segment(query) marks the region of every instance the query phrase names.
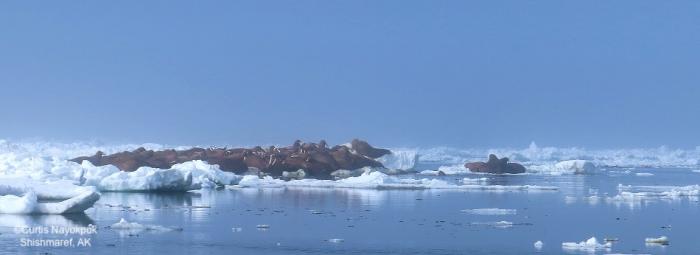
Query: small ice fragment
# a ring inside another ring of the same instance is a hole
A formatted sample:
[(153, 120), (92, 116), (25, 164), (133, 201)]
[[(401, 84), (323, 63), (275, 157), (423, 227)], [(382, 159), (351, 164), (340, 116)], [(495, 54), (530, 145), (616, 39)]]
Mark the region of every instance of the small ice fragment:
[(587, 251), (606, 250), (610, 249), (612, 247), (612, 243), (608, 242), (604, 244), (602, 244), (598, 243), (596, 237), (592, 237), (588, 239), (589, 240), (578, 242), (580, 243), (572, 242), (566, 242), (562, 243), (562, 248), (566, 250), (576, 250)]
[(265, 224), (260, 224), (256, 226), (256, 228), (261, 229), (269, 229), (270, 227), (269, 225)]
[(517, 213), (517, 209), (510, 209), (490, 208), (479, 208), (475, 209), (466, 209), (462, 210), (462, 212), (466, 212), (471, 214), (480, 215), (513, 215)]
[(243, 229), (240, 227), (233, 227), (232, 230), (232, 232), (242, 232)]
[(331, 243), (340, 243), (344, 242), (344, 239), (334, 238), (326, 240)]
[(607, 243), (608, 242), (617, 242), (620, 240), (617, 238), (606, 238), (602, 239)]
[(649, 173), (642, 172), (634, 174), (637, 176), (644, 177), (654, 176), (654, 174), (653, 173)]
[(647, 243), (652, 243), (656, 244), (667, 245), (669, 244), (669, 240), (667, 236), (660, 236), (662, 237), (654, 238), (646, 238), (645, 241)]
[(535, 249), (540, 250), (543, 248), (543, 242), (538, 240), (538, 242), (537, 240), (534, 244)]

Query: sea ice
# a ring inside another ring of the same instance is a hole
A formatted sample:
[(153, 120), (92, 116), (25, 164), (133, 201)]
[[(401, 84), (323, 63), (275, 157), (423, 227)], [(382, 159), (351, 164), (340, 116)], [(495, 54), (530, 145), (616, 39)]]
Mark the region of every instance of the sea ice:
[(417, 150), (409, 149), (394, 149), (391, 154), (384, 155), (376, 160), (382, 163), (387, 169), (408, 170), (413, 170), (419, 159), (419, 156)]
[(578, 243), (574, 242), (566, 242), (562, 243), (562, 248), (565, 250), (577, 250), (581, 251), (594, 252), (597, 250), (608, 250), (612, 247), (612, 243), (609, 242), (604, 244), (600, 244), (595, 237), (591, 237), (591, 238), (585, 241), (582, 241)]
[(515, 209), (510, 209), (490, 208), (479, 208), (477, 209), (466, 209), (462, 210), (462, 212), (466, 212), (471, 214), (480, 215), (512, 215), (516, 214), (517, 210)]
[(567, 160), (553, 164), (549, 163), (540, 165), (532, 165), (527, 168), (529, 172), (539, 173), (552, 175), (573, 174), (590, 174), (595, 173), (597, 169), (595, 165), (591, 162), (586, 160)]
[[(36, 181), (24, 178), (15, 178), (13, 179), (0, 179), (0, 213), (9, 214), (61, 214), (82, 212), (93, 206), (95, 202), (99, 201), (100, 195), (93, 187), (82, 187), (74, 185), (67, 181), (45, 182)], [(57, 202), (43, 202), (39, 200), (62, 200)]]
[(182, 228), (175, 228), (165, 227), (157, 225), (150, 225), (142, 224), (134, 222), (129, 222), (123, 218), (119, 222), (112, 224), (109, 228), (120, 231), (127, 234), (134, 234), (139, 233), (144, 231), (161, 232), (178, 231), (182, 231)]
[(557, 187), (528, 185), (511, 186), (497, 185), (461, 185), (450, 183), (443, 180), (422, 178), (424, 179), (403, 178), (387, 175), (383, 173), (375, 171), (366, 171), (360, 176), (337, 180), (338, 181), (308, 179), (284, 181), (267, 176), (262, 178), (250, 175), (244, 177), (236, 186), (227, 186), (232, 189), (239, 187), (268, 188), (297, 187), (322, 188), (345, 188), (368, 189), (449, 189), (479, 191), (504, 192), (517, 191), (553, 191), (558, 189)]
[(647, 238), (645, 239), (645, 243), (652, 243), (664, 245), (668, 245), (669, 243), (669, 238), (666, 236), (660, 236), (662, 237), (654, 238)]
[(654, 176), (654, 174), (653, 173), (649, 173), (642, 172), (634, 174), (637, 176), (643, 177), (647, 177)]
[(543, 243), (543, 242), (538, 240), (538, 242), (537, 240), (534, 244), (535, 249), (540, 250), (542, 249), (544, 244)]

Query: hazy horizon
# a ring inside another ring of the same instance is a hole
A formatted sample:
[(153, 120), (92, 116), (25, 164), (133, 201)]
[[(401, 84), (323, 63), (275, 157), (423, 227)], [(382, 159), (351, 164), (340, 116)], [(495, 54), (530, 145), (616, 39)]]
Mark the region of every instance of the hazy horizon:
[(325, 139), (332, 144), (343, 143), (357, 137), (378, 145), (427, 147), (444, 146), (465, 148), (526, 147), (533, 141), (542, 146), (600, 148), (696, 148), (700, 126), (700, 76), (695, 67), (700, 65), (699, 2), (638, 2), (482, 1), (478, 2), (356, 1), (347, 2), (319, 1), (269, 2), (262, 1), (206, 2), (195, 5), (185, 1), (149, 2), (128, 1), (124, 2), (0, 2), (0, 27), (4, 28), (0, 45), (0, 112), (4, 124), (0, 126), (0, 139), (40, 139), (63, 141), (103, 141), (111, 143), (216, 144), (289, 144), (296, 139), (315, 141)]

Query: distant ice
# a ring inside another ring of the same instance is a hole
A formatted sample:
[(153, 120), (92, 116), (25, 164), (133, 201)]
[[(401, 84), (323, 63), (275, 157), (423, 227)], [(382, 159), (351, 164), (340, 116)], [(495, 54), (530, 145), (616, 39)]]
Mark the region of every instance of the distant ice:
[(514, 185), (510, 186), (500, 185), (489, 185), (467, 184), (462, 185), (450, 183), (444, 180), (423, 178), (423, 179), (404, 178), (395, 176), (391, 176), (377, 171), (368, 171), (357, 177), (351, 177), (335, 181), (308, 179), (284, 181), (267, 176), (262, 178), (252, 175), (244, 176), (242, 180), (236, 186), (227, 186), (234, 189), (238, 187), (267, 188), (296, 187), (323, 188), (344, 188), (367, 189), (448, 189), (463, 190), (486, 191), (499, 192), (522, 191), (557, 191), (558, 187), (530, 185)]
[(528, 171), (532, 173), (539, 173), (552, 175), (573, 174), (594, 174), (597, 170), (596, 166), (592, 162), (585, 160), (567, 160), (552, 164), (532, 165), (528, 167)]
[(471, 214), (480, 215), (512, 215), (516, 214), (517, 210), (515, 209), (510, 209), (490, 208), (479, 208), (477, 209), (468, 209), (462, 210), (462, 212), (466, 212)]
[(536, 241), (534, 244), (535, 249), (540, 250), (543, 248), (544, 243), (541, 241)]
[(654, 174), (653, 173), (649, 173), (642, 172), (634, 174), (637, 176), (643, 177), (647, 177), (654, 176)]
[(498, 228), (509, 228), (514, 226), (515, 225), (513, 222), (507, 221), (498, 221), (494, 222), (474, 222), (470, 224), (475, 225), (481, 225), (493, 227)]
[(112, 224), (109, 228), (120, 232), (121, 235), (131, 235), (140, 233), (145, 231), (154, 232), (182, 231), (182, 228), (175, 228), (167, 227), (156, 225), (152, 225), (142, 224), (134, 222), (129, 222), (123, 218), (119, 222)]
[(669, 238), (666, 236), (660, 236), (662, 237), (654, 238), (647, 238), (645, 239), (645, 243), (654, 243), (664, 245), (668, 245), (669, 243)]
[(576, 243), (577, 242), (566, 242), (562, 243), (562, 247), (564, 250), (581, 251), (590, 252), (594, 252), (600, 250), (608, 250), (612, 247), (612, 243), (608, 242), (603, 244), (599, 243), (595, 237), (592, 237), (587, 240)]
[(391, 154), (384, 155), (376, 160), (382, 163), (387, 169), (411, 170), (415, 167), (418, 162), (419, 158), (418, 151), (414, 149), (394, 149)]

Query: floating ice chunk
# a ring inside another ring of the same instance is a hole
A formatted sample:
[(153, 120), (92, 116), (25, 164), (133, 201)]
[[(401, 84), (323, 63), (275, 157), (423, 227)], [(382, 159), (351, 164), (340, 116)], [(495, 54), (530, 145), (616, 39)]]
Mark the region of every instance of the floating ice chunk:
[(392, 149), (390, 154), (385, 155), (377, 159), (376, 160), (383, 164), (387, 169), (408, 170), (412, 170), (416, 165), (418, 161), (419, 157), (417, 150), (413, 149)]
[(82, 171), (81, 176), (79, 182), (81, 185), (94, 186), (99, 186), (100, 182), (105, 178), (113, 174), (120, 172), (118, 168), (112, 165), (98, 166), (94, 166), (90, 161), (84, 160), (81, 164)]
[(544, 242), (537, 240), (539, 241), (537, 241), (533, 244), (536, 250), (540, 250), (542, 249), (544, 244), (542, 243)]
[[(100, 195), (93, 187), (81, 187), (74, 185), (67, 181), (61, 181), (45, 183), (24, 178), (20, 179), (0, 179), (0, 213), (9, 214), (61, 214), (82, 212), (93, 206), (95, 202), (99, 201)], [(58, 202), (40, 202), (40, 200), (62, 200)]]
[(242, 232), (243, 230), (243, 228), (239, 227), (233, 227), (232, 230), (232, 232)]
[(344, 239), (334, 238), (326, 240), (331, 243), (340, 243), (344, 242)]
[(586, 160), (566, 160), (568, 161), (563, 161), (555, 164), (555, 167), (560, 170), (565, 171), (572, 171), (577, 174), (591, 173), (595, 172), (596, 168), (594, 164)]
[(647, 177), (654, 176), (654, 174), (653, 173), (649, 173), (642, 172), (634, 174), (637, 176), (643, 177)]
[(514, 226), (515, 225), (513, 222), (507, 221), (499, 221), (495, 222), (474, 222), (470, 224), (473, 225), (480, 225), (489, 226), (497, 228), (509, 228)]
[(462, 212), (466, 212), (471, 214), (480, 215), (512, 215), (516, 214), (517, 210), (515, 209), (510, 209), (490, 208), (479, 208), (477, 209), (468, 209), (462, 210)]
[(182, 231), (182, 228), (175, 228), (165, 227), (157, 225), (151, 225), (141, 224), (134, 222), (129, 222), (123, 218), (118, 222), (108, 227), (121, 232), (119, 234), (135, 234), (146, 231), (157, 232)]
[(424, 175), (433, 175), (437, 176), (442, 174), (440, 174), (441, 172), (437, 170), (436, 170), (425, 170), (420, 172), (417, 174)]
[(20, 197), (13, 195), (0, 196), (0, 213), (9, 214), (29, 214), (34, 212), (36, 207), (37, 201), (36, 193), (29, 191), (24, 196)]
[(200, 160), (195, 160), (173, 165), (171, 168), (180, 171), (185, 177), (188, 173), (192, 173), (192, 188), (196, 189), (203, 188), (214, 188), (220, 186), (231, 185), (237, 183), (242, 177), (233, 173), (220, 170), (219, 166), (210, 164)]
[(586, 241), (582, 241), (578, 243), (574, 242), (566, 242), (562, 243), (562, 248), (565, 250), (572, 250), (576, 251), (577, 250), (581, 251), (594, 252), (598, 250), (608, 250), (612, 247), (612, 243), (609, 242), (604, 244), (600, 244), (595, 237), (592, 237)]
[(264, 224), (260, 224), (255, 227), (258, 229), (269, 229), (270, 227), (270, 225)]
[(176, 169), (160, 169), (148, 167), (142, 167), (133, 172), (121, 172), (115, 173), (103, 179), (98, 186), (100, 190), (111, 191), (185, 191), (195, 189), (192, 184), (192, 173), (188, 172), (184, 173)]
[(645, 243), (652, 243), (664, 245), (668, 245), (669, 243), (669, 238), (666, 236), (660, 236), (662, 237), (654, 238), (647, 238), (645, 239)]
[(240, 187), (272, 188), (291, 187), (330, 188), (380, 189), (451, 189), (477, 191), (508, 192), (515, 191), (550, 191), (557, 190), (557, 187), (528, 185), (516, 186), (490, 185), (457, 185), (443, 180), (422, 178), (424, 179), (402, 178), (391, 176), (375, 171), (367, 171), (361, 175), (335, 181), (327, 180), (319, 180), (309, 179), (285, 181), (273, 178), (268, 176), (261, 178), (257, 176), (244, 176), (242, 180), (235, 186), (228, 186), (231, 190)]
[(463, 174), (472, 173), (466, 168), (465, 168), (463, 164), (456, 164), (458, 165), (440, 166), (437, 170), (449, 175)]
[(635, 186), (618, 184), (618, 191), (623, 192), (628, 192), (631, 194), (642, 197), (679, 197), (696, 196), (700, 196), (700, 185), (678, 186)]
[(594, 164), (586, 160), (567, 160), (556, 163), (552, 165), (551, 163), (542, 165), (533, 165), (528, 168), (528, 171), (533, 172), (553, 175), (572, 174), (589, 174), (593, 173), (597, 170)]
[(463, 178), (462, 181), (463, 184), (479, 184), (488, 182), (489, 179), (484, 177), (485, 178)]

